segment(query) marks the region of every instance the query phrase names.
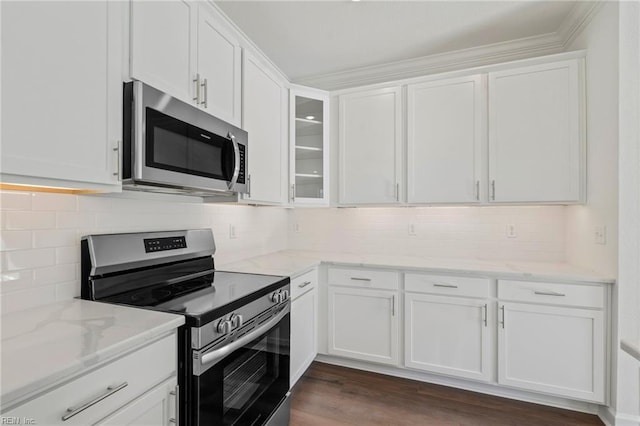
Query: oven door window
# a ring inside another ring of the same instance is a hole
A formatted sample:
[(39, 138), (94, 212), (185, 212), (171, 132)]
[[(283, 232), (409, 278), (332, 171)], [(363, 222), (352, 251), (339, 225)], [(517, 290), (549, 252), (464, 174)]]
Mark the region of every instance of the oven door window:
[(146, 165), (150, 167), (216, 179), (229, 181), (232, 175), (235, 161), (232, 142), (226, 138), (207, 131), (147, 107), (146, 112)]
[(194, 391), (193, 395), (197, 395), (197, 411), (194, 415), (199, 426), (210, 425), (260, 425), (265, 422), (287, 393), (289, 388), (289, 327), (290, 315), (286, 315), (280, 322), (266, 333), (239, 349), (233, 352), (204, 373), (194, 378)]

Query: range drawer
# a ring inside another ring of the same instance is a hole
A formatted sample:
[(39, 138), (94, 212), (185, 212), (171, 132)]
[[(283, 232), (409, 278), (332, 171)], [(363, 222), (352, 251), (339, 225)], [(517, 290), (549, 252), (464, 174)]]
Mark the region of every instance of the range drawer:
[[(94, 423), (112, 413), (132, 400), (176, 373), (177, 359), (176, 336), (173, 334), (112, 362), (48, 392), (41, 396), (23, 404), (8, 412), (3, 413), (3, 417), (33, 418), (36, 424), (45, 425), (64, 424), (85, 425)], [(72, 416), (63, 420), (63, 416)]]
[(421, 274), (405, 273), (405, 290), (411, 292), (437, 294), (472, 297), (485, 298), (489, 296), (490, 280), (485, 278), (477, 278)]
[(604, 308), (605, 304), (605, 288), (602, 286), (592, 285), (570, 284), (544, 282), (515, 281), (514, 280), (498, 280), (498, 298), (502, 300), (570, 306), (576, 306), (592, 308)]
[(318, 282), (317, 273), (317, 269), (313, 269), (313, 270), (305, 273), (295, 278), (291, 279), (291, 297), (293, 301), (299, 296), (316, 287)]
[(385, 289), (390, 289), (394, 290), (399, 289), (399, 274), (396, 272), (375, 270), (363, 268), (342, 268), (330, 267), (328, 271), (328, 284), (331, 285)]

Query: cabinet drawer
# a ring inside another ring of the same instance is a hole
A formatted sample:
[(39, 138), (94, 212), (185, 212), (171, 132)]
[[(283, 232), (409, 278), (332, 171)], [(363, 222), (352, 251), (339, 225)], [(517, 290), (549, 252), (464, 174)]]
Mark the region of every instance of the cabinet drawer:
[(317, 269), (313, 269), (313, 270), (303, 274), (295, 278), (291, 279), (291, 297), (293, 301), (299, 296), (304, 293), (316, 287), (317, 285)]
[(489, 297), (489, 290), (490, 280), (485, 278), (477, 278), (419, 274), (407, 273), (405, 276), (405, 290), (411, 292), (440, 294), (462, 296), (484, 298)]
[(361, 268), (329, 268), (328, 273), (328, 284), (332, 285), (361, 287), (385, 289), (399, 289), (399, 278), (397, 272), (387, 271), (373, 270)]
[[(176, 336), (173, 334), (86, 374), (16, 408), (3, 414), (3, 416), (33, 418), (36, 424), (76, 424), (81, 425), (92, 424), (112, 413), (132, 400), (176, 373), (177, 360)], [(71, 415), (74, 410), (78, 413), (63, 421), (63, 416)], [(88, 408), (82, 410), (83, 405)]]
[(498, 299), (505, 300), (560, 305), (576, 306), (596, 308), (603, 308), (605, 303), (605, 289), (601, 286), (595, 286), (575, 284), (549, 283), (506, 280), (498, 280)]

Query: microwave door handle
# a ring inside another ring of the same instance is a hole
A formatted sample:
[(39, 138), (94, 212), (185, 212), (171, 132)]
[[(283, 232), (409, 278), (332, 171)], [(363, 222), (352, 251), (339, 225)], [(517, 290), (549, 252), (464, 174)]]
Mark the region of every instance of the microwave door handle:
[(240, 166), (240, 156), (239, 147), (235, 137), (232, 133), (229, 132), (228, 137), (231, 141), (233, 145), (234, 153), (234, 171), (231, 180), (228, 184), (228, 189), (232, 191), (234, 190), (237, 180), (239, 176)]

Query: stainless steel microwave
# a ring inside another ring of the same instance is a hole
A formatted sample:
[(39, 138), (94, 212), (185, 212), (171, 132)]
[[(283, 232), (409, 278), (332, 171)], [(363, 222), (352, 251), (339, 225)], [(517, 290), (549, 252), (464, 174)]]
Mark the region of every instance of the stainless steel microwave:
[(124, 83), (124, 125), (122, 161), (122, 180), (124, 189), (171, 193), (179, 193), (204, 196), (248, 192), (248, 177), (246, 171), (248, 152), (248, 134), (243, 130), (212, 116), (194, 106), (177, 99), (139, 81)]

